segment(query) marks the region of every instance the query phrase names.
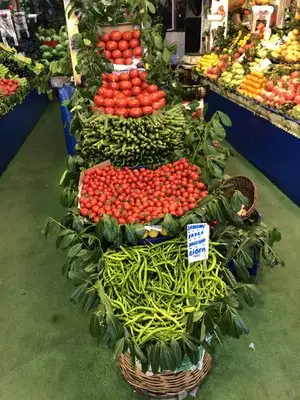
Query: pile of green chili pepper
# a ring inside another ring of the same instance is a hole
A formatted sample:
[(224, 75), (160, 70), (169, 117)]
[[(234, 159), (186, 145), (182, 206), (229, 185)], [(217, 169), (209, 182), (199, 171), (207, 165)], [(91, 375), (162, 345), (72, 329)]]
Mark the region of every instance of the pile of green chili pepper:
[(143, 246), (123, 247), (117, 252), (112, 249), (107, 251), (103, 256), (104, 266), (100, 274), (98, 284), (103, 286), (105, 294), (110, 302), (115, 314), (129, 331), (136, 342), (141, 345), (152, 339), (163, 340), (179, 339), (185, 331), (187, 316), (193, 312), (200, 312), (207, 306), (228, 294), (226, 285), (219, 276), (223, 267), (217, 260), (217, 249), (210, 243), (209, 257), (206, 263), (202, 262), (188, 263), (186, 238), (179, 237), (172, 240), (159, 244)]
[(183, 145), (187, 129), (187, 125), (182, 106), (178, 105), (172, 108), (162, 110), (159, 114), (146, 116), (139, 118), (126, 118), (110, 115), (94, 115), (88, 119), (83, 120), (80, 141), (78, 142), (77, 149), (84, 159), (92, 163), (97, 163), (102, 160), (108, 159), (116, 165), (123, 166), (151, 165), (169, 160), (174, 151), (180, 149)]

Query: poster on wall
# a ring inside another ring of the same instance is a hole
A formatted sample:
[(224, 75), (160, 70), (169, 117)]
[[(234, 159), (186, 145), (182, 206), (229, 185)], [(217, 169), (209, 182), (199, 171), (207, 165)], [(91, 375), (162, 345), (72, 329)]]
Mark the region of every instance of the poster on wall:
[(228, 17), (228, 0), (212, 0), (210, 13), (207, 17), (208, 21), (210, 21), (210, 50), (213, 46), (213, 44), (216, 34), (218, 28), (224, 26), (224, 35), (225, 37), (227, 33)]
[(70, 50), (72, 65), (74, 80), (75, 85), (79, 85), (81, 82), (81, 76), (76, 72), (77, 58), (77, 50), (75, 46), (74, 35), (78, 34), (78, 17), (73, 13), (68, 17), (69, 12), (70, 8), (70, 0), (64, 0), (65, 14), (66, 16), (67, 30), (69, 38), (69, 42)]

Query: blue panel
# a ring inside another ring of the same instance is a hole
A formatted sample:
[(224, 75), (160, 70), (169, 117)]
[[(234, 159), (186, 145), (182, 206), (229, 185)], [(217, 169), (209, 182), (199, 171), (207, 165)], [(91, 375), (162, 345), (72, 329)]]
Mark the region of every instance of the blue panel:
[(28, 94), (24, 101), (20, 104), (17, 105), (4, 116), (0, 120), (0, 175), (4, 172), (8, 164), (14, 157), (38, 121), (45, 109), (48, 103), (48, 99), (46, 95), (39, 95), (35, 90)]
[(220, 95), (210, 90), (207, 98), (208, 104), (208, 118), (216, 111), (221, 110), (231, 118), (233, 126), (227, 130), (227, 141), (239, 152), (252, 163), (262, 172), (280, 189), (300, 207), (300, 187), (299, 182), (300, 160), (300, 140), (283, 130), (275, 126), (266, 120)]
[(70, 135), (70, 124), (72, 117), (71, 113), (67, 107), (62, 105), (63, 101), (68, 100), (70, 99), (75, 89), (74, 86), (64, 86), (66, 87), (59, 88), (58, 91), (58, 95), (61, 109), (61, 113), (63, 122), (65, 139), (66, 142), (67, 152), (70, 155), (74, 154), (76, 142), (74, 137)]

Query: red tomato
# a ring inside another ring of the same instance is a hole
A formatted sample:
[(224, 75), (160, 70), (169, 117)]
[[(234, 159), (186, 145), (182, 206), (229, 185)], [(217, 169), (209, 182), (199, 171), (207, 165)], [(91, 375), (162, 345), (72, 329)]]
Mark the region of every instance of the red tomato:
[[(165, 98), (161, 98), (158, 102), (160, 104), (160, 108), (162, 108), (166, 105), (166, 101)], [(197, 179), (196, 177), (195, 179)]]
[(100, 39), (104, 42), (108, 42), (110, 39), (110, 35), (108, 33), (104, 33), (103, 37)]
[(133, 55), (136, 56), (141, 56), (142, 54), (142, 47), (140, 46), (138, 46), (134, 48), (133, 51)]
[(147, 72), (145, 71), (141, 71), (139, 74), (140, 79), (143, 81), (145, 81), (147, 76)]
[(119, 41), (118, 46), (119, 50), (123, 51), (127, 50), (129, 46), (127, 41), (125, 40), (120, 40), (120, 43)]
[(104, 53), (104, 57), (108, 59), (111, 59), (112, 56), (111, 51), (107, 50), (105, 50)]
[(128, 101), (127, 100), (126, 98), (115, 98), (115, 106), (118, 108), (126, 108), (127, 106)]
[(102, 80), (107, 80), (107, 75), (104, 73), (102, 73)]
[(133, 61), (132, 58), (126, 58), (125, 63), (125, 65), (132, 65)]
[(131, 90), (126, 89), (121, 92), (127, 97), (130, 97), (131, 95)]
[(139, 40), (135, 38), (134, 38), (130, 40), (129, 43), (129, 47), (133, 49), (139, 46), (140, 44)]
[(132, 83), (129, 81), (121, 81), (120, 84), (120, 89), (123, 90), (131, 90), (132, 88)]
[(122, 33), (118, 31), (112, 31), (110, 35), (111, 42), (112, 41), (120, 41), (122, 37)]
[(161, 107), (160, 103), (158, 102), (153, 102), (152, 106), (154, 110), (159, 110)]
[(97, 48), (101, 48), (105, 49), (105, 45), (106, 46), (104, 41), (99, 41), (96, 45)]
[(124, 95), (125, 94), (119, 91), (118, 90), (115, 94), (115, 98), (119, 99), (123, 99), (127, 97)]
[(122, 81), (129, 81), (130, 79), (129, 74), (127, 73), (121, 73), (119, 76), (119, 80)]
[(141, 86), (142, 84), (142, 82), (140, 78), (133, 78), (132, 81), (131, 80), (133, 86)]
[(157, 85), (149, 85), (148, 90), (149, 93), (153, 93), (157, 91), (158, 89)]
[(137, 78), (139, 77), (139, 73), (137, 69), (134, 69), (130, 71), (129, 74), (130, 78), (133, 79)]
[(134, 98), (129, 98), (128, 101), (128, 107), (131, 108), (136, 108), (140, 106), (140, 103), (138, 99)]
[(143, 114), (146, 115), (151, 115), (153, 112), (153, 108), (150, 106), (146, 106), (142, 108)]
[(115, 111), (115, 115), (123, 116), (123, 117), (127, 118), (128, 116), (128, 109), (126, 108), (116, 108)]
[(116, 41), (111, 41), (111, 40), (107, 42), (106, 45), (106, 49), (110, 51), (116, 50), (118, 47), (118, 45)]
[(96, 106), (100, 107), (103, 106), (104, 102), (104, 100), (102, 96), (96, 95), (93, 100), (95, 101), (93, 102), (97, 105)]
[(132, 32), (126, 31), (124, 33), (123, 31), (122, 37), (124, 40), (129, 41), (131, 40), (132, 36)]
[(152, 100), (152, 102), (157, 102), (161, 99), (160, 98), (157, 93), (158, 92), (153, 92), (155, 93), (149, 93), (150, 96)]
[(109, 85), (108, 81), (103, 81), (103, 85), (102, 83), (103, 87), (104, 88), (108, 88), (109, 86)]
[(105, 108), (109, 108), (112, 107), (112, 109), (115, 105), (114, 99), (110, 98), (106, 98), (104, 99), (104, 103), (103, 103)]
[(131, 92), (133, 96), (137, 96), (142, 93), (142, 90), (140, 86), (133, 86), (133, 89), (132, 87)]
[(140, 102), (143, 107), (150, 106), (152, 105), (152, 100), (150, 96), (147, 96), (143, 95), (140, 100)]
[(114, 98), (114, 94), (113, 90), (109, 89), (105, 89), (104, 93), (103, 94), (104, 98), (112, 98), (110, 99)]
[(131, 108), (129, 111), (129, 116), (133, 118), (137, 118), (142, 116), (142, 109), (138, 107), (134, 107), (136, 108)]
[(114, 64), (120, 65), (124, 65), (125, 62), (123, 58), (117, 58), (114, 60)]
[(106, 109), (105, 107), (105, 114), (114, 114), (115, 110), (115, 109), (111, 107), (107, 107)]
[(139, 30), (133, 30), (132, 35), (133, 38), (139, 39), (141, 35), (141, 31)]
[(128, 49), (124, 51), (123, 52), (123, 58), (132, 58), (132, 50)]
[(119, 50), (116, 50), (112, 51), (112, 58), (114, 59), (118, 58), (122, 58), (122, 52)]
[(119, 89), (119, 84), (116, 82), (110, 82), (109, 87), (111, 89), (115, 91), (118, 91)]
[(111, 73), (107, 75), (107, 79), (111, 82), (118, 82), (119, 80), (119, 75), (116, 73)]
[(166, 93), (162, 90), (158, 90), (156, 94), (158, 99), (164, 98), (166, 95)]
[(142, 89), (148, 93), (148, 90), (147, 90), (149, 86), (149, 84), (145, 82), (143, 82), (142, 85)]

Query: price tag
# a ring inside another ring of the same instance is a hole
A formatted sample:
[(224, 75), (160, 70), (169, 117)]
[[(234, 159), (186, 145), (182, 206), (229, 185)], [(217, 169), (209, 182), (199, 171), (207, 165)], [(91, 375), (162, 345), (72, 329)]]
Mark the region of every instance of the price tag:
[(209, 225), (205, 223), (201, 224), (191, 224), (187, 225), (187, 233), (188, 255), (188, 259), (189, 263), (196, 262), (196, 261), (205, 260), (208, 258), (209, 248)]
[(268, 68), (272, 63), (268, 58), (266, 58), (264, 59), (254, 67), (253, 68), (254, 71), (257, 72), (261, 72)]

